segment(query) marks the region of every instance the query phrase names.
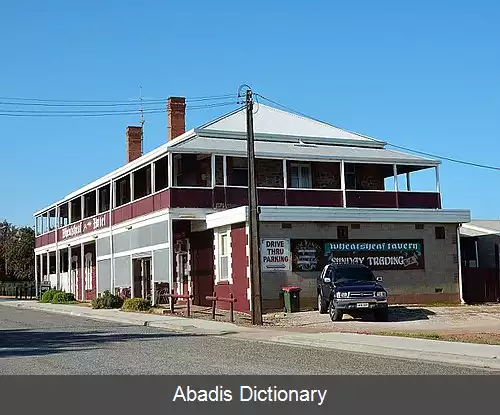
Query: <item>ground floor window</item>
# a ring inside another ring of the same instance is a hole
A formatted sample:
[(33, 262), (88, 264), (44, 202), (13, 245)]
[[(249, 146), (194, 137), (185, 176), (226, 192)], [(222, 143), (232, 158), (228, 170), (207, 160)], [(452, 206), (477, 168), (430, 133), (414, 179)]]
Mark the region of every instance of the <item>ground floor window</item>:
[(230, 278), (230, 233), (229, 229), (223, 229), (217, 233), (217, 259), (218, 259), (216, 268), (217, 280), (220, 281), (228, 281)]

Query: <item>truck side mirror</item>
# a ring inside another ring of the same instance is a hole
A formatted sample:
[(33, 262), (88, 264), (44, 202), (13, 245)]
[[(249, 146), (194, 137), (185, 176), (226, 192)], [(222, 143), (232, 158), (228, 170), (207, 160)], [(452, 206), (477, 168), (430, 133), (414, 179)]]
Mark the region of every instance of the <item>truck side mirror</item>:
[(376, 281), (381, 282), (383, 281), (383, 278), (381, 276), (377, 276), (376, 279)]

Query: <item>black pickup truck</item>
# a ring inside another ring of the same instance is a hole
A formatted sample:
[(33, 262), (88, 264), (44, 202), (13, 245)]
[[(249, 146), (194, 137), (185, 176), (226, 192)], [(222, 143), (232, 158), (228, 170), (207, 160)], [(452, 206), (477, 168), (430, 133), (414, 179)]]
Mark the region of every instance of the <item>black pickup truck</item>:
[(377, 321), (388, 321), (388, 313), (387, 292), (380, 283), (383, 279), (380, 277), (375, 277), (372, 271), (367, 267), (363, 265), (352, 264), (340, 265), (328, 264), (324, 268), (321, 274), (318, 278), (317, 289), (319, 312), (323, 314), (328, 312), (332, 321), (338, 321), (342, 320), (344, 314), (348, 314), (355, 318), (365, 315), (368, 313), (373, 313)]

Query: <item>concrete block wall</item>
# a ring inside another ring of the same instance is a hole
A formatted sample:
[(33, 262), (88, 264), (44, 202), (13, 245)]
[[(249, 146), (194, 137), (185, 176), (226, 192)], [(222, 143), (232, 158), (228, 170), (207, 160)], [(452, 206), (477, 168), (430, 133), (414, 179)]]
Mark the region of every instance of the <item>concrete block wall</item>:
[[(348, 226), (349, 239), (353, 240), (394, 239), (422, 239), (425, 264), (425, 269), (417, 270), (374, 270), (375, 276), (383, 276), (383, 285), (388, 290), (391, 303), (407, 303), (422, 304), (436, 302), (459, 302), (457, 240), (456, 233), (457, 225), (433, 223), (424, 224), (423, 229), (416, 229), (414, 223), (403, 224), (361, 223), (353, 228), (351, 224), (339, 223), (302, 223), (293, 223), (284, 228), (281, 223), (261, 223), (260, 237), (300, 239), (337, 239), (337, 226)], [(300, 296), (302, 309), (316, 306), (316, 280), (321, 270), (313, 272), (267, 272), (262, 274), (262, 282), (263, 304), (264, 308), (280, 308), (279, 294), (282, 285), (298, 285), (302, 290)], [(445, 226), (445, 239), (436, 239), (435, 232), (435, 226)]]

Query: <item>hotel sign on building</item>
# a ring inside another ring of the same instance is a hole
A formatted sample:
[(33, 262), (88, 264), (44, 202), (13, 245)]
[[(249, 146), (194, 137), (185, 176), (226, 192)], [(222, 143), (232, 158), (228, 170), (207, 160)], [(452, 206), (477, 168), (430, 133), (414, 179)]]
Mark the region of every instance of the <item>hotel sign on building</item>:
[(63, 228), (59, 231), (58, 239), (61, 241), (82, 235), (95, 231), (105, 227), (109, 226), (109, 213), (105, 213), (91, 218), (89, 218), (74, 224), (67, 226)]
[(407, 270), (424, 269), (425, 265), (422, 240), (352, 240), (348, 241), (308, 240), (292, 241), (293, 259), (293, 270), (298, 271), (312, 271), (319, 270), (328, 263), (339, 264), (359, 264), (364, 265), (374, 270)]

